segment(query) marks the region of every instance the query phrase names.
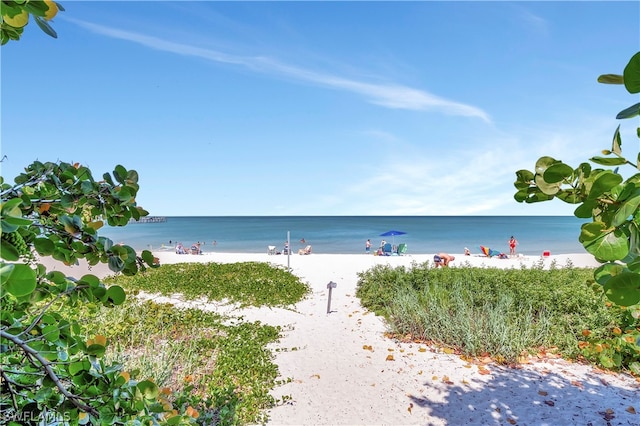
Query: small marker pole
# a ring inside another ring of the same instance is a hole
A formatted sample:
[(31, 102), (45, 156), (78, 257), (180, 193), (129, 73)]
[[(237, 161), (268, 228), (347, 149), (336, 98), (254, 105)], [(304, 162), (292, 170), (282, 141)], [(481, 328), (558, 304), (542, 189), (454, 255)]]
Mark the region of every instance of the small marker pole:
[(337, 283), (336, 283), (332, 281), (327, 284), (327, 287), (329, 291), (328, 296), (327, 313), (328, 315), (331, 311), (330, 307), (331, 303), (331, 301), (332, 289), (337, 287)]
[(287, 231), (287, 248), (288, 246), (287, 255), (287, 268), (289, 272), (291, 270), (290, 265), (291, 243), (290, 245), (290, 231)]

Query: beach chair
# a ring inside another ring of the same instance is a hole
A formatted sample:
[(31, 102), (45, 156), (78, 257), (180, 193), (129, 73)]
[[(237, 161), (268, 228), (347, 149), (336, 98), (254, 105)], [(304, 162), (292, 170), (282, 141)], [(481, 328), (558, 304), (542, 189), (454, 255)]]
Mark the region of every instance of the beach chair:
[(269, 244), (267, 254), (270, 255), (275, 255), (276, 253), (276, 246), (270, 245)]
[(388, 256), (392, 255), (392, 251), (393, 251), (391, 243), (386, 243), (383, 247), (383, 255)]
[(311, 254), (312, 250), (312, 249), (311, 245), (307, 245), (304, 249), (299, 249), (298, 254), (302, 255), (306, 255)]
[(405, 243), (401, 243), (398, 245), (397, 252), (398, 255), (402, 255), (406, 254), (407, 250), (407, 244)]

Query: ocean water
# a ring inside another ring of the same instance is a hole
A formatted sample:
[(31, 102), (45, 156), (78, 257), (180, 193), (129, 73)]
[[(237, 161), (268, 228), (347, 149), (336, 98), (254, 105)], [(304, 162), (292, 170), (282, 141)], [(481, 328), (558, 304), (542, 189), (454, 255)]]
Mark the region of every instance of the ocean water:
[[(372, 247), (378, 247), (382, 239), (397, 244), (406, 242), (409, 254), (428, 254), (438, 252), (462, 253), (467, 246), (473, 254), (478, 254), (482, 245), (505, 253), (509, 253), (508, 240), (513, 235), (518, 241), (517, 252), (526, 255), (541, 255), (544, 250), (555, 254), (581, 253), (585, 251), (578, 238), (583, 221), (571, 216), (236, 216), (232, 217), (167, 217), (164, 223), (135, 223), (122, 227), (105, 227), (99, 231), (99, 235), (108, 237), (116, 243), (122, 242), (136, 249), (171, 250), (178, 241), (187, 246), (200, 241), (203, 252), (231, 252), (254, 253), (266, 252), (269, 245), (275, 245), (280, 252), (289, 233), (293, 252), (307, 245), (312, 245), (314, 253), (343, 254), (364, 253), (366, 239), (371, 239)], [(403, 231), (407, 234), (393, 237), (383, 237), (379, 235), (391, 230)]]

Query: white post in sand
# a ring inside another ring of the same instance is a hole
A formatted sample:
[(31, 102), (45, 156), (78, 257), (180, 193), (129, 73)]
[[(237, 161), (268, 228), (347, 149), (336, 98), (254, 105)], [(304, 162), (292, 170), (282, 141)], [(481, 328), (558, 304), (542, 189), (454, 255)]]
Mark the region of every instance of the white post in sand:
[(331, 313), (330, 304), (331, 306), (331, 301), (332, 289), (337, 287), (337, 283), (336, 283), (332, 281), (327, 284), (327, 287), (329, 291), (328, 295), (327, 314)]
[(290, 272), (290, 256), (291, 252), (290, 235), (290, 231), (287, 231), (287, 248), (288, 246), (287, 255), (287, 268)]

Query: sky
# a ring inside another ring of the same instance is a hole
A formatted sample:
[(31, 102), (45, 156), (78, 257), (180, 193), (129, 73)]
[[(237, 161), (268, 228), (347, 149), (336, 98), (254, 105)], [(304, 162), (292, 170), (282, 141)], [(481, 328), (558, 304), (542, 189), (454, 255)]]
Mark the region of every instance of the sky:
[(33, 21), (28, 24), (20, 41), (1, 46), (1, 155), (1, 176), (9, 182), (35, 160), (77, 162), (89, 167), (96, 179), (120, 165), (137, 171), (140, 177), (137, 203), (155, 216), (392, 215), (573, 215), (574, 206), (557, 201), (525, 205), (514, 200), (516, 170), (533, 170), (537, 158), (548, 155), (575, 167), (610, 147), (615, 128), (621, 124), (623, 153), (634, 159), (638, 151), (637, 120), (616, 121), (615, 114), (640, 100), (620, 86), (597, 84), (599, 74), (622, 74), (625, 65), (640, 48), (640, 2), (435, 2), (369, 2), (59, 1), (65, 8), (51, 23), (59, 38), (47, 37)]

